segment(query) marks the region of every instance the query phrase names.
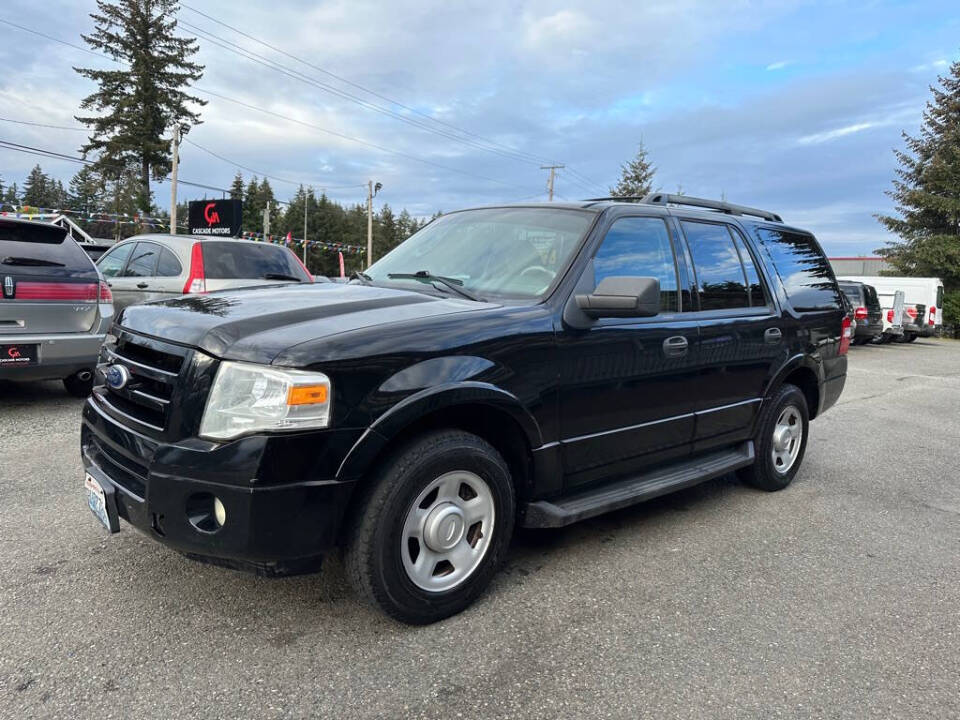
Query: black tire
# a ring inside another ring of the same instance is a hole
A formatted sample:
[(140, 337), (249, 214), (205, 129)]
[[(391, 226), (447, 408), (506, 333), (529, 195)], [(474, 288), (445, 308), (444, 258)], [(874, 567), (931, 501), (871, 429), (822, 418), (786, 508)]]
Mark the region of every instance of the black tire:
[(911, 343), (915, 342), (919, 336), (920, 335), (914, 334), (912, 334), (907, 340), (906, 342)]
[[(809, 434), (809, 414), (805, 396), (799, 388), (785, 382), (765, 404), (758, 420), (756, 435), (754, 439), (756, 455), (754, 464), (739, 471), (738, 475), (743, 482), (753, 487), (767, 491), (775, 491), (784, 489), (791, 483), (802, 463)], [(798, 411), (802, 431), (797, 453), (788, 469), (784, 472), (779, 471), (773, 458), (774, 430), (781, 415), (791, 406)]]
[[(502, 562), (512, 535), (516, 510), (514, 493), (508, 466), (498, 452), (480, 437), (458, 430), (445, 430), (430, 433), (414, 440), (391, 456), (360, 499), (356, 517), (347, 532), (344, 557), (348, 578), (359, 594), (393, 618), (409, 624), (429, 624), (453, 615), (468, 607), (484, 590)], [(481, 560), (472, 572), (451, 589), (437, 592), (425, 590), (414, 583), (404, 566), (403, 526), (415, 500), (430, 484), (445, 474), (457, 470), (472, 473), (484, 481), (490, 492), (495, 513), (492, 537)]]
[[(74, 397), (84, 398), (90, 395), (93, 384), (93, 374), (92, 370), (81, 370), (74, 374), (63, 379), (63, 384), (67, 392)], [(81, 378), (85, 375), (86, 379)]]

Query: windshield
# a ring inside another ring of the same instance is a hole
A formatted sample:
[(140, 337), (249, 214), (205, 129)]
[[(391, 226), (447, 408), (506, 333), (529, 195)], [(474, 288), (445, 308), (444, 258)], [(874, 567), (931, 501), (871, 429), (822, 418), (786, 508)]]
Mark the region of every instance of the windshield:
[(375, 263), (365, 273), (374, 282), (431, 285), (443, 293), (456, 294), (449, 287), (428, 278), (391, 278), (390, 275), (424, 273), (462, 283), (462, 288), (480, 297), (492, 295), (521, 299), (533, 299), (541, 297), (564, 268), (595, 217), (593, 213), (555, 208), (492, 208), (459, 212), (440, 217)]

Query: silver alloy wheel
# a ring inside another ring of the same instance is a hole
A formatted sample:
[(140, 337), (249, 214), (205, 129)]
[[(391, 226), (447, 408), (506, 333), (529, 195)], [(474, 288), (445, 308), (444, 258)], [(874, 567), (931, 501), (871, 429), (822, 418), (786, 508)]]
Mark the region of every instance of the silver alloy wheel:
[(449, 590), (464, 582), (479, 566), (489, 548), (495, 523), (494, 497), (486, 481), (474, 473), (460, 470), (446, 473), (432, 481), (416, 498), (407, 513), (402, 532), (400, 550), (405, 571), (412, 582), (423, 590), (438, 592)]
[(771, 453), (774, 469), (781, 474), (787, 473), (792, 467), (799, 455), (803, 436), (803, 428), (802, 417), (799, 410), (794, 405), (788, 405), (781, 412), (774, 426), (771, 448)]

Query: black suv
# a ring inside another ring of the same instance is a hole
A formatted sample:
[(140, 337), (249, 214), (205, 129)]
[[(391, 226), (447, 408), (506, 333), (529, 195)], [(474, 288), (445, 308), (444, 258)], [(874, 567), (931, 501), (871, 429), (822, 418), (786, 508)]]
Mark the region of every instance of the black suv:
[(746, 482), (765, 491), (786, 488), (800, 467), (808, 437), (808, 422), (837, 402), (845, 381), (850, 329), (833, 272), (813, 235), (787, 226), (773, 213), (688, 197), (657, 195), (643, 199), (480, 208), (444, 214), (347, 284), (275, 286), (191, 296), (125, 308), (102, 350), (98, 384), (84, 409), (81, 440), (89, 504), (111, 531), (124, 519), (157, 540), (197, 559), (276, 575), (315, 569), (322, 555), (343, 545), (348, 574), (361, 593), (396, 619), (427, 623), (460, 611), (479, 595), (504, 557), (514, 526), (559, 527), (737, 470)]
[(859, 345), (879, 340), (883, 333), (882, 308), (874, 287), (861, 282), (840, 280), (839, 285), (840, 289), (851, 305), (856, 324), (852, 343)]

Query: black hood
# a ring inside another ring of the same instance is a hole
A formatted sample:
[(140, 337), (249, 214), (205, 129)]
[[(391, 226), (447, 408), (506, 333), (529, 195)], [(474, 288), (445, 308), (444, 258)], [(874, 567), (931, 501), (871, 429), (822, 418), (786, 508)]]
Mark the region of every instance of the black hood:
[(302, 343), (356, 330), (406, 321), (472, 311), (491, 305), (453, 298), (439, 298), (416, 292), (381, 287), (326, 283), (299, 286), (287, 284), (180, 297), (172, 300), (126, 307), (118, 321), (123, 328), (162, 339), (198, 348), (218, 358), (270, 364), (282, 351)]

